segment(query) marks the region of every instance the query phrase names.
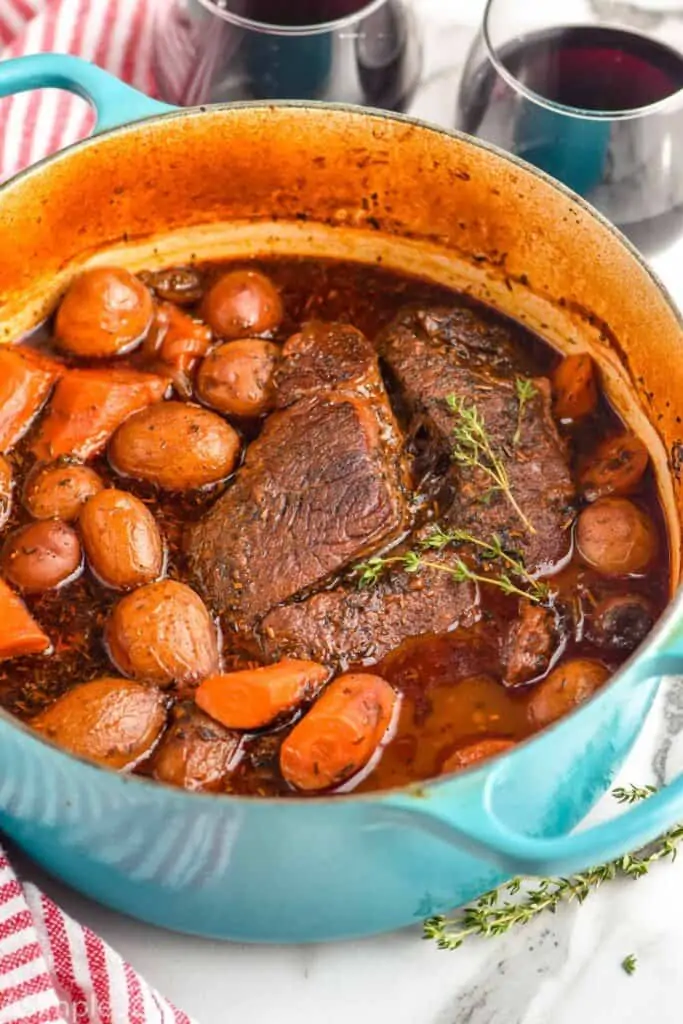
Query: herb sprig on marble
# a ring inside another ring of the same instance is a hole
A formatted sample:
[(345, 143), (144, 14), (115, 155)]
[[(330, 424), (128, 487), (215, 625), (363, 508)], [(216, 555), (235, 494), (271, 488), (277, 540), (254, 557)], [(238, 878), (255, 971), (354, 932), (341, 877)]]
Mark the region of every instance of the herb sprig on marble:
[[(529, 887), (522, 878), (516, 878), (500, 888), (486, 893), (474, 903), (450, 917), (440, 915), (429, 918), (424, 924), (424, 938), (436, 941), (440, 949), (457, 950), (469, 938), (476, 935), (488, 938), (504, 934), (517, 926), (526, 924), (545, 911), (554, 912), (560, 904), (574, 902), (581, 903), (603, 884), (617, 878), (641, 879), (659, 860), (674, 860), (683, 837), (683, 823), (673, 828), (645, 848), (586, 871), (563, 878), (544, 878)], [(656, 791), (652, 786), (640, 787), (632, 786), (615, 788), (611, 793), (618, 802), (631, 804), (650, 796)], [(635, 970), (635, 958), (627, 957), (622, 965), (629, 974)], [(631, 970), (626, 969), (626, 961), (632, 961)]]

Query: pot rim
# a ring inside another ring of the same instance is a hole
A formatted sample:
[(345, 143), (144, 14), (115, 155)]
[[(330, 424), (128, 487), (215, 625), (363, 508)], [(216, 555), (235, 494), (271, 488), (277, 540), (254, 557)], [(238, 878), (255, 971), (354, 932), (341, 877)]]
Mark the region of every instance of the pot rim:
[[(593, 704), (602, 700), (640, 660), (659, 649), (678, 620), (683, 621), (683, 583), (681, 583), (646, 639), (619, 668), (595, 696), (543, 730), (515, 743), (512, 749), (491, 759), (455, 772), (377, 791), (309, 796), (265, 797), (224, 793), (192, 792), (143, 776), (118, 772), (66, 750), (39, 734), (24, 722), (0, 707), (0, 721), (22, 732), (31, 740), (55, 751), (58, 755), (119, 780), (125, 785), (143, 786), (149, 792), (162, 790), (169, 799), (178, 800), (228, 801), (233, 805), (270, 807), (336, 805), (343, 807), (350, 803), (371, 805), (398, 795), (421, 796), (426, 790), (439, 789), (461, 778), (468, 778), (516, 757), (519, 752), (586, 714)], [(149, 124), (218, 112), (229, 113), (255, 109), (290, 109), (320, 113), (331, 111), (364, 116), (369, 119), (396, 121), (479, 148), (540, 179), (556, 191), (570, 199), (626, 249), (663, 297), (674, 314), (683, 335), (683, 313), (660, 278), (633, 244), (613, 224), (582, 197), (543, 171), (494, 145), (455, 129), (449, 129), (413, 116), (342, 103), (291, 100), (287, 101), (248, 101), (182, 108), (120, 125), (81, 140), (31, 165), (0, 186), (0, 204), (8, 192), (82, 149), (97, 145), (100, 139), (143, 129)]]

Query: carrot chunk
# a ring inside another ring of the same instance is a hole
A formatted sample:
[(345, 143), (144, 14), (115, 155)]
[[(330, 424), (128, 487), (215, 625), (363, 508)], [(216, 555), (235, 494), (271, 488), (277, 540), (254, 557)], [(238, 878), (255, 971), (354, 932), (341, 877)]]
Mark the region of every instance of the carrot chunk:
[(328, 676), (328, 671), (324, 666), (311, 661), (284, 659), (276, 664), (209, 677), (200, 685), (195, 695), (196, 704), (212, 718), (229, 728), (241, 730), (256, 730), (266, 726), (284, 714), (292, 711), (303, 701), (314, 697)]
[(53, 385), (64, 369), (60, 364), (43, 359), (29, 351), (6, 345), (0, 348), (0, 452), (8, 452), (27, 431), (36, 415), (46, 400)]
[(392, 722), (398, 696), (389, 684), (379, 676), (349, 673), (332, 682), (311, 710), (295, 727), (283, 743), (280, 752), (280, 768), (285, 779), (294, 787), (303, 791), (317, 791), (327, 789), (349, 779), (366, 766), (384, 739)]
[(0, 661), (23, 655), (48, 652), (52, 645), (49, 638), (30, 614), (20, 597), (11, 590), (4, 580), (0, 579)]
[(98, 454), (121, 423), (132, 414), (162, 399), (169, 385), (167, 378), (122, 368), (118, 369), (78, 369), (69, 371), (59, 383), (32, 448), (33, 452), (40, 461), (48, 461), (64, 455), (71, 455), (84, 460)]
[(568, 419), (577, 420), (595, 411), (598, 399), (597, 383), (593, 361), (588, 354), (579, 354), (565, 357), (553, 374), (552, 382), (554, 394), (554, 413), (560, 419)]

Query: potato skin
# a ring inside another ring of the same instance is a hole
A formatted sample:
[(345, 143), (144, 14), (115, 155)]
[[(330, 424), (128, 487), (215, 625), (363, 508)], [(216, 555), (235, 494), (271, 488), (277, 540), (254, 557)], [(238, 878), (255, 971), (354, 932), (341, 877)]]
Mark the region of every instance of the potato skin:
[(534, 726), (540, 728), (553, 723), (590, 698), (609, 677), (610, 673), (606, 667), (599, 662), (588, 659), (576, 659), (567, 662), (554, 669), (545, 679), (532, 690), (527, 708), (528, 716)]
[(576, 541), (579, 554), (587, 564), (604, 574), (617, 576), (642, 573), (652, 561), (657, 549), (657, 536), (652, 522), (648, 515), (626, 498), (601, 498), (583, 510), (578, 519), (576, 529)]
[(201, 315), (217, 336), (229, 339), (269, 334), (276, 330), (283, 318), (283, 304), (278, 290), (267, 276), (257, 271), (245, 270), (229, 271), (219, 278), (205, 295), (201, 309)]
[(194, 685), (219, 670), (219, 658), (217, 629), (202, 599), (187, 585), (171, 580), (165, 580), (145, 585), (123, 598), (113, 609), (105, 629), (105, 640), (112, 662), (126, 676), (154, 683), (162, 687)]
[(109, 445), (110, 464), (119, 475), (149, 482), (165, 490), (186, 491), (201, 488), (222, 480), (232, 472), (236, 464), (240, 448), (240, 437), (233, 428), (216, 414), (200, 407), (179, 402), (169, 401), (145, 409), (129, 418), (118, 428)]
[(11, 533), (3, 545), (0, 560), (3, 575), (11, 583), (25, 593), (37, 593), (56, 588), (73, 578), (82, 567), (82, 555), (80, 542), (74, 530), (66, 524), (58, 520), (45, 520), (30, 524)]
[(275, 402), (273, 375), (280, 357), (280, 348), (271, 342), (255, 339), (243, 339), (230, 342), (220, 346), (208, 355), (202, 362), (197, 373), (196, 392), (202, 402), (224, 414), (242, 417), (260, 417), (273, 409)]
[(9, 519), (12, 511), (13, 497), (13, 472), (11, 463), (4, 455), (0, 455), (0, 529), (5, 526)]
[(106, 677), (81, 684), (66, 693), (53, 704), (33, 718), (30, 723), (35, 729), (67, 751), (117, 770), (131, 769), (153, 749), (166, 723), (166, 700), (159, 690), (121, 678)]
[(122, 267), (102, 267), (85, 271), (73, 281), (66, 293), (57, 312), (55, 323), (55, 335), (58, 346), (67, 353), (86, 358), (105, 358), (126, 353), (142, 341), (151, 324), (154, 306), (151, 294), (142, 282)]
[(87, 500), (102, 490), (104, 485), (100, 477), (94, 470), (87, 466), (65, 462), (57, 462), (39, 467), (29, 475), (24, 485), (23, 504), (33, 517), (40, 520), (55, 518), (68, 522), (77, 519), (82, 507)]
[(237, 758), (241, 740), (240, 735), (224, 728), (192, 705), (177, 705), (172, 714), (172, 723), (155, 752), (152, 764), (153, 777), (159, 781), (191, 791), (218, 791)]
[(157, 579), (162, 574), (164, 563), (164, 546), (156, 521), (147, 507), (135, 496), (117, 489), (101, 490), (84, 505), (79, 518), (80, 531), (87, 559), (93, 571), (105, 584), (116, 589), (128, 590)]

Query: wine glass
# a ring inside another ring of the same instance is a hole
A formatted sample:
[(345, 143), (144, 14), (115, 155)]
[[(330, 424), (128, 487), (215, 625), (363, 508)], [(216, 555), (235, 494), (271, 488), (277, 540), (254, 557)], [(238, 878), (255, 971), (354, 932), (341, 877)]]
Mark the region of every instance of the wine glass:
[(634, 243), (649, 254), (662, 249), (683, 230), (683, 5), (676, 11), (654, 11), (647, 0), (578, 0), (573, 4), (531, 4), (526, 0), (488, 0), (481, 30), (470, 53), (459, 92), (457, 126), (522, 157), (580, 193), (628, 235)]
[(410, 0), (174, 0), (157, 6), (155, 41), (155, 68), (162, 97), (170, 103), (185, 105), (255, 99), (305, 99), (347, 102), (400, 110), (406, 109), (419, 79), (422, 51)]

